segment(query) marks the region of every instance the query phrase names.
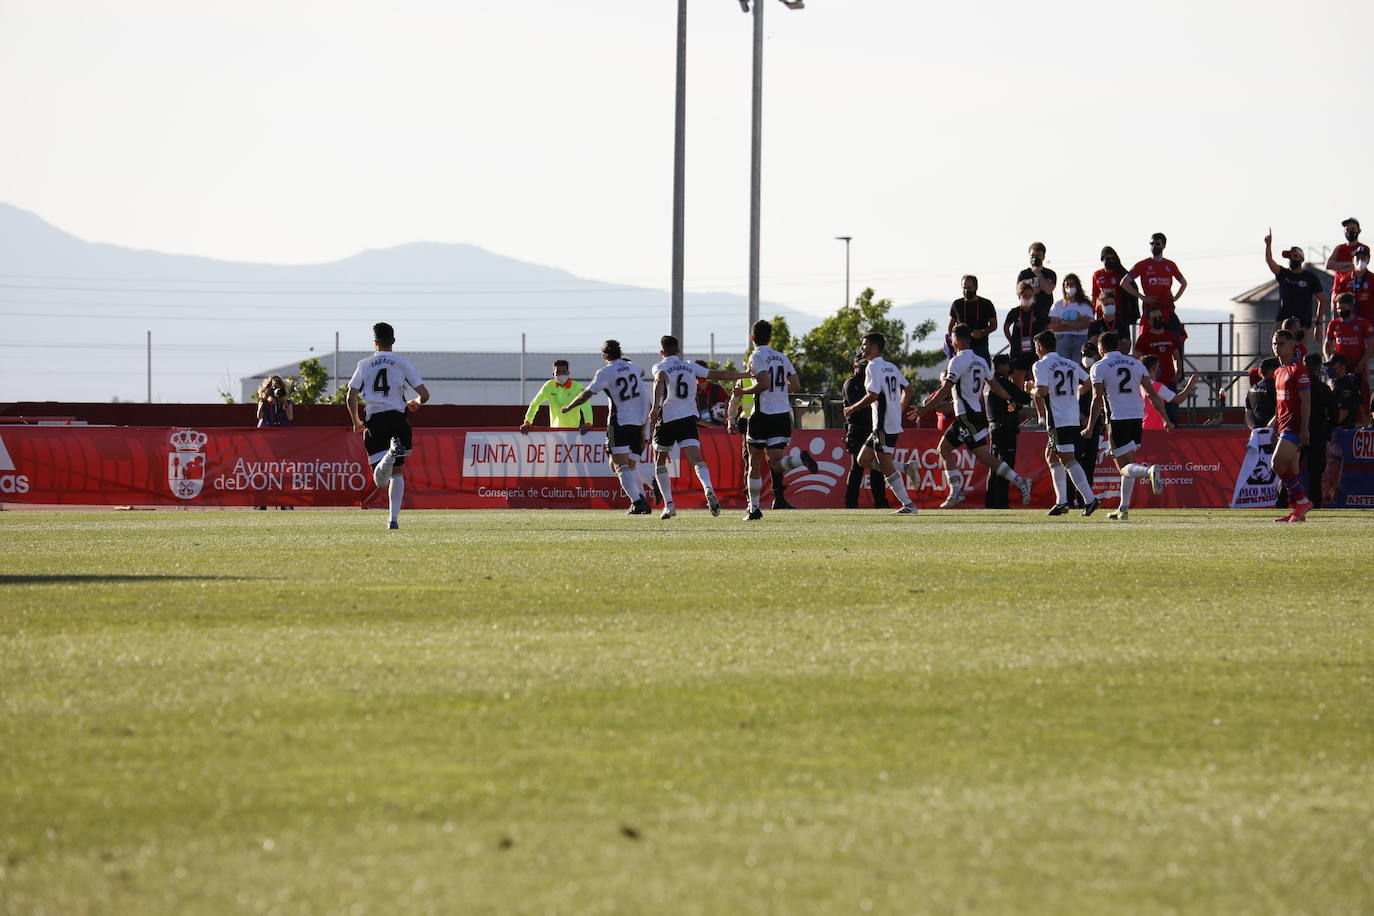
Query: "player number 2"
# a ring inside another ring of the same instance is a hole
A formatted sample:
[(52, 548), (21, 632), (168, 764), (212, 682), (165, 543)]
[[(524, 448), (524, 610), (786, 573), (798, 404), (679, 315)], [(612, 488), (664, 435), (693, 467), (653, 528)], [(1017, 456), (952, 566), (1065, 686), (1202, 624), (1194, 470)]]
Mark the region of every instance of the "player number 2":
[(1061, 370), (1055, 370), (1054, 375), (1056, 382), (1054, 392), (1056, 396), (1066, 396), (1071, 394), (1070, 381), (1072, 376), (1069, 372)]
[(1119, 392), (1124, 395), (1131, 394), (1131, 373), (1129, 367), (1123, 366), (1118, 368), (1119, 384)]

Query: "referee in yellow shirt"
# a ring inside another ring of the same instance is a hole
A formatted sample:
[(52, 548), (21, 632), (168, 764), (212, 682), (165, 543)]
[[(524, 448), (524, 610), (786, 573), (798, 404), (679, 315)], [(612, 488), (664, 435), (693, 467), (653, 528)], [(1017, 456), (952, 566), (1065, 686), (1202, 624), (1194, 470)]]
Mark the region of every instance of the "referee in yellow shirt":
[(548, 402), (549, 407), (550, 427), (556, 429), (578, 428), (581, 433), (589, 431), (592, 421), (592, 409), (590, 403), (581, 404), (580, 410), (565, 414), (560, 409), (575, 398), (582, 391), (584, 386), (570, 377), (568, 360), (560, 359), (553, 362), (553, 377), (540, 388), (529, 405), (520, 430), (522, 434), (528, 432), (541, 404)]

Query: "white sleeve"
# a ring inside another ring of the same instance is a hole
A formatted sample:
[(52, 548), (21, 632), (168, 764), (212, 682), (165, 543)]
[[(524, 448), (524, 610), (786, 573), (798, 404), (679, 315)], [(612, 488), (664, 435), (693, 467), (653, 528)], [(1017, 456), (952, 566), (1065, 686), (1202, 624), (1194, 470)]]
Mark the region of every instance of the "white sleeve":
[(876, 393), (881, 393), (880, 387), (873, 377), (873, 368), (870, 363), (865, 369), (865, 391)]
[(360, 360), (357, 365), (348, 383), (349, 387), (356, 390), (361, 390), (363, 387), (363, 367), (366, 360)]
[(1099, 369), (1104, 365), (1104, 360), (1100, 360), (1095, 362), (1088, 374), (1090, 382), (1094, 383), (1094, 384), (1103, 382)]
[(1044, 360), (1037, 360), (1032, 367), (1032, 377), (1035, 385), (1049, 387), (1043, 377), (1043, 372)]
[(796, 370), (789, 358), (784, 354), (782, 356), (786, 369), (786, 375), (791, 376), (797, 374)]
[(408, 359), (406, 363), (405, 381), (414, 389), (418, 391), (419, 387), (424, 384), (422, 379), (418, 371)]
[(585, 386), (586, 389), (593, 392), (602, 391), (606, 389), (609, 383), (607, 369), (603, 367), (595, 373)]
[(1172, 403), (1176, 398), (1178, 394), (1166, 386), (1160, 386), (1157, 392), (1162, 400), (1166, 403)]
[(703, 366), (695, 362), (686, 363), (691, 369), (695, 376), (702, 379), (708, 378), (711, 369), (707, 366)]

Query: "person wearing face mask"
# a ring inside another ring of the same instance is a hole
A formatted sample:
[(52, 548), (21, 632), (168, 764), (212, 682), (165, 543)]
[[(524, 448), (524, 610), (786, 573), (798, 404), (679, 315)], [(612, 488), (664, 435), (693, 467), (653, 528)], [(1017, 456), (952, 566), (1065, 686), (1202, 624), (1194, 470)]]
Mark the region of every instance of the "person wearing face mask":
[(1057, 280), (1057, 273), (1044, 265), (1047, 250), (1043, 242), (1032, 242), (1028, 249), (1030, 266), (1020, 272), (1017, 278), (1018, 290), (1020, 282), (1030, 282), (1035, 292), (1035, 302), (1047, 310), (1053, 303)]
[(1116, 296), (1111, 288), (1099, 290), (1095, 298), (1095, 313), (1099, 316), (1089, 324), (1087, 332), (1088, 336), (1087, 343), (1099, 348), (1098, 340), (1102, 334), (1110, 332), (1116, 334), (1119, 340), (1124, 339), (1129, 340), (1128, 331), (1131, 327), (1120, 315), (1116, 302)]
[[(1151, 256), (1136, 263), (1121, 281), (1120, 287), (1129, 294), (1140, 298), (1142, 311), (1147, 315), (1152, 306), (1159, 309), (1166, 327), (1178, 333), (1180, 341), (1187, 340), (1187, 334), (1176, 314), (1176, 303), (1186, 290), (1188, 283), (1175, 263), (1163, 256), (1168, 241), (1163, 233), (1154, 233), (1150, 239)], [(1173, 289), (1174, 280), (1178, 280), (1178, 290)]]
[(1093, 307), (1084, 290), (1078, 276), (1072, 273), (1065, 276), (1063, 287), (1063, 297), (1054, 304), (1049, 311), (1050, 322), (1049, 329), (1055, 332), (1057, 353), (1067, 359), (1076, 360), (1088, 338), (1088, 328), (1093, 319)]
[(1325, 357), (1328, 361), (1338, 355), (1343, 359), (1353, 381), (1349, 384), (1359, 384), (1361, 389), (1360, 408), (1356, 419), (1359, 423), (1364, 421), (1369, 401), (1368, 368), (1374, 353), (1374, 324), (1355, 312), (1355, 299), (1353, 293), (1345, 292), (1335, 296), (1337, 314), (1328, 325), (1323, 351)]
[(1353, 249), (1353, 269), (1348, 273), (1340, 275), (1333, 283), (1333, 299), (1343, 294), (1349, 294), (1353, 296), (1355, 314), (1374, 323), (1374, 274), (1369, 270), (1370, 262), (1370, 248), (1361, 244)]
[(1035, 335), (1049, 327), (1049, 308), (1037, 303), (1035, 285), (1029, 281), (1021, 281), (1017, 288), (1019, 306), (1008, 312), (1003, 325), (1004, 334), (1008, 342), (1011, 361), (1012, 378), (1015, 385), (1021, 388), (1036, 359), (1033, 340)]
[(972, 275), (965, 275), (962, 279), (963, 296), (952, 303), (949, 314), (950, 318), (946, 333), (951, 335), (955, 326), (962, 324), (969, 326), (973, 336), (973, 351), (986, 360), (991, 360), (988, 336), (997, 329), (995, 307), (991, 301), (978, 295), (978, 278)]
[[(1137, 359), (1152, 355), (1159, 360), (1158, 381), (1164, 386), (1173, 387), (1181, 375), (1182, 365), (1182, 342), (1177, 332), (1166, 326), (1161, 309), (1157, 306), (1150, 306), (1147, 311), (1146, 317), (1147, 323), (1140, 332), (1136, 340), (1135, 351)], [(1170, 419), (1177, 424), (1177, 408), (1173, 407)]]
[(1358, 219), (1351, 217), (1341, 222), (1345, 241), (1337, 245), (1330, 255), (1325, 267), (1333, 273), (1337, 282), (1354, 269), (1354, 249), (1360, 244), (1359, 239), (1361, 228)]
[(577, 428), (582, 435), (590, 429), (592, 421), (592, 409), (590, 403), (583, 403), (578, 413), (562, 413), (561, 408), (576, 398), (582, 391), (584, 386), (570, 377), (568, 360), (558, 359), (553, 362), (552, 378), (544, 383), (531, 402), (519, 430), (523, 434), (527, 434), (541, 405), (547, 402), (549, 406), (549, 426), (554, 429), (568, 429)]
[(1324, 322), (1326, 315), (1326, 300), (1320, 280), (1314, 272), (1305, 268), (1305, 255), (1300, 247), (1294, 246), (1282, 252), (1281, 256), (1288, 262), (1286, 267), (1275, 262), (1272, 252), (1272, 229), (1264, 238), (1266, 263), (1276, 279), (1279, 288), (1280, 306), (1276, 320), (1280, 324), (1290, 318), (1296, 319), (1303, 329), (1310, 329), (1314, 324), (1313, 301), (1317, 303), (1315, 322)]
[(1111, 293), (1114, 298), (1116, 317), (1121, 324), (1119, 334), (1124, 332), (1129, 336), (1134, 334), (1136, 326), (1141, 319), (1139, 300), (1120, 288), (1121, 280), (1125, 277), (1127, 272), (1114, 248), (1106, 245), (1102, 250), (1100, 257), (1103, 267), (1093, 273), (1091, 294), (1096, 307), (1096, 317), (1101, 318), (1106, 317), (1103, 312), (1103, 293)]

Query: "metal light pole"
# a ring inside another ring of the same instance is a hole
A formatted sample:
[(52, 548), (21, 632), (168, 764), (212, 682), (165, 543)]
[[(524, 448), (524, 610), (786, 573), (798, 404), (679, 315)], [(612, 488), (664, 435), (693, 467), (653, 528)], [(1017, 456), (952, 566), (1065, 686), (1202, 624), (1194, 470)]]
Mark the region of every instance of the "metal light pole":
[(687, 0), (678, 0), (675, 108), (674, 167), (671, 283), (670, 304), (670, 332), (682, 345), (684, 332), (683, 294), (684, 290), (685, 129), (686, 85), (686, 48)]
[(850, 293), (850, 244), (852, 241), (852, 236), (839, 236), (834, 239), (845, 241), (845, 299), (843, 304), (846, 308), (851, 304)]
[[(753, 39), (751, 157), (750, 261), (749, 266), (749, 328), (759, 319), (759, 279), (761, 184), (762, 95), (763, 3), (758, 0), (753, 0)], [(803, 0), (779, 0), (790, 9), (803, 9)], [(750, 0), (739, 0), (745, 13), (750, 12)]]

